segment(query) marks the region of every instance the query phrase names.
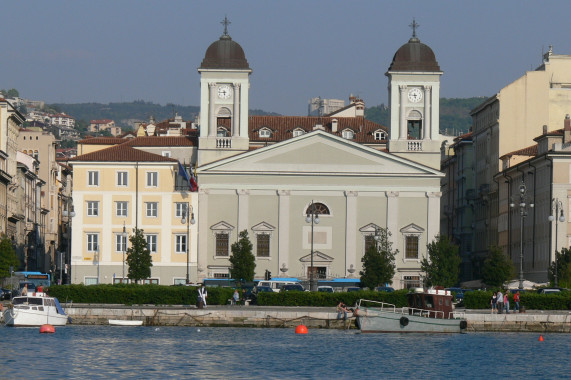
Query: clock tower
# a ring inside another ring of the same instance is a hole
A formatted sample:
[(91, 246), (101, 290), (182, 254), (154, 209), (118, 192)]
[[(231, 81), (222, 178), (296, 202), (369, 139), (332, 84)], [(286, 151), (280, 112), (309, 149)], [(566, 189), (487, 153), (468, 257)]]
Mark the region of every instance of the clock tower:
[(228, 33), (228, 27), (230, 23), (226, 17), (222, 23), (224, 27), (224, 32), (220, 39), (209, 46), (201, 65), (198, 69), (201, 77), (200, 82), (201, 94), (199, 123), (200, 127), (198, 164), (201, 165), (249, 150), (248, 123), (248, 112), (249, 76), (252, 71), (247, 61), (242, 47), (232, 39)]
[(388, 145), (389, 152), (440, 170), (440, 153), (441, 137), (439, 133), (439, 115), (440, 77), (443, 73), (440, 68), (430, 47), (420, 42), (416, 35), (416, 30), (419, 25), (413, 20), (411, 26), (413, 30), (412, 36), (407, 43), (401, 46), (395, 54), (386, 75), (389, 80), (390, 131)]

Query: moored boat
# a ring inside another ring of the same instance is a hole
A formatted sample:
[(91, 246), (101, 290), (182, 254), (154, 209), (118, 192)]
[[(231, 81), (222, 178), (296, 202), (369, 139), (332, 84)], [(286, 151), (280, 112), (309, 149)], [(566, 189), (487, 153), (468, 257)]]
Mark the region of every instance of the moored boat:
[(140, 326), (144, 323), (143, 322), (142, 320), (118, 320), (108, 319), (109, 325), (116, 326)]
[(41, 326), (45, 324), (49, 324), (55, 326), (66, 326), (68, 318), (60, 304), (57, 298), (46, 296), (45, 293), (33, 293), (33, 295), (27, 296), (18, 296), (13, 298), (11, 303), (2, 311), (4, 322), (6, 326), (23, 327), (30, 327)]
[(464, 332), (468, 326), (465, 319), (460, 317), (461, 313), (454, 312), (452, 304), (452, 296), (450, 292), (442, 289), (429, 289), (415, 288), (407, 295), (408, 306), (400, 309), (391, 304), (377, 301), (360, 299), (354, 313), (357, 326), (363, 333), (379, 332), (442, 333), (457, 333)]

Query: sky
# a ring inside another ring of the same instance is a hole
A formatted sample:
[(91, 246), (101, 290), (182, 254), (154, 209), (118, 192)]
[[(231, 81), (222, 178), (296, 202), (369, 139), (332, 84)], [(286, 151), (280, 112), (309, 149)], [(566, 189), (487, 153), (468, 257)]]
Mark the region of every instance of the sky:
[(222, 21), (226, 15), (231, 23), (228, 27), (229, 36), (243, 47), (251, 69), (250, 108), (288, 115), (306, 115), (309, 98), (318, 97), (348, 100), (351, 94), (361, 97), (369, 107), (387, 103), (388, 95), (386, 72), (395, 53), (412, 35), (411, 23), (414, 17), (418, 24), (417, 35), (421, 41), (431, 47), (444, 74), (441, 79), (441, 96), (447, 98), (490, 97), (508, 84), (541, 64), (542, 55), (552, 44), (554, 54), (571, 54), (569, 23), (571, 16), (571, 0), (530, 1), (522, 0), (423, 1), (339, 0), (215, 0), (205, 1), (183, 0), (28, 0), (4, 2), (2, 6), (2, 43), (0, 89), (16, 88), (24, 98), (52, 103), (123, 102), (142, 100), (164, 105), (168, 103), (199, 106), (200, 78), (197, 70), (209, 45), (219, 39), (223, 32)]

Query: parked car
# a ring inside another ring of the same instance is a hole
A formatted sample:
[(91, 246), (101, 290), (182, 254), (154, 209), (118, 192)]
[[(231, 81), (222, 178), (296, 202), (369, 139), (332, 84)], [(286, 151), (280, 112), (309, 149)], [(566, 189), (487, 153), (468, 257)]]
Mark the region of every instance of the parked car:
[(384, 287), (377, 287), (376, 290), (380, 292), (393, 292), (395, 291), (394, 288), (386, 286), (382, 286)]
[(281, 291), (299, 291), (303, 292), (304, 290), (303, 286), (299, 284), (286, 284), (281, 287)]
[(334, 291), (333, 287), (329, 286), (318, 286), (317, 290), (318, 292), (322, 292), (333, 293)]
[(537, 292), (539, 294), (550, 294), (559, 293), (563, 290), (560, 288), (540, 288), (542, 289), (538, 289)]
[(0, 300), (11, 300), (12, 296), (12, 291), (8, 289), (2, 288), (0, 288)]
[(361, 288), (357, 287), (349, 287), (348, 289), (347, 287), (347, 292), (359, 291), (363, 290)]

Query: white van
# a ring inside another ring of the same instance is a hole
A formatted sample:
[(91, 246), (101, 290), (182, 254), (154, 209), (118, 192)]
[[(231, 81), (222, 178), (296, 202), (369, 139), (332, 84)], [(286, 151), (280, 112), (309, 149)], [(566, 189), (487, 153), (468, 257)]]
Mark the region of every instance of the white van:
[(275, 292), (280, 292), (281, 287), (284, 285), (297, 284), (302, 285), (298, 282), (292, 281), (268, 280), (263, 280), (258, 282), (257, 286), (262, 286), (269, 287)]

